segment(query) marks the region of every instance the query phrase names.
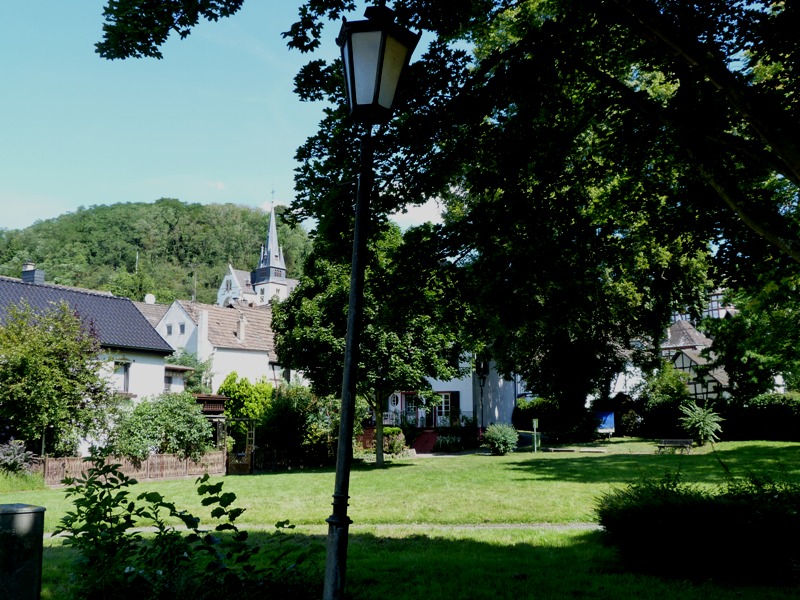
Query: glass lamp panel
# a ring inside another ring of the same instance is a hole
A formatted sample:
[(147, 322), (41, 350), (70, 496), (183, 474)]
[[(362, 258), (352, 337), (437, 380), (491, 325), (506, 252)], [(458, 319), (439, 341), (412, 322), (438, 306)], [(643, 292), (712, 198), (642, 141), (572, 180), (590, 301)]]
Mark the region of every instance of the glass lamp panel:
[(389, 36), (387, 39), (381, 76), (378, 104), (388, 109), (391, 109), (401, 72), (405, 64), (408, 48), (393, 37)]
[(366, 31), (352, 34), (351, 38), (353, 61), (353, 72), (355, 83), (355, 92), (354, 105), (372, 104), (375, 96), (375, 89), (377, 81), (382, 35), (380, 31)]
[(352, 76), (349, 57), (351, 56), (349, 38), (345, 38), (342, 48), (342, 60), (344, 72), (344, 76), (348, 103), (350, 104), (350, 108), (352, 111), (352, 106), (353, 90), (351, 89), (352, 83)]

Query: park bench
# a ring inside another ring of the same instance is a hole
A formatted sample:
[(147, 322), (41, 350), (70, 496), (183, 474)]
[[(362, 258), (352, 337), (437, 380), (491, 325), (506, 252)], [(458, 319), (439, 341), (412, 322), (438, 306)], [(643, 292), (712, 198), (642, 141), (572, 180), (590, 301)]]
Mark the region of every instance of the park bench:
[(673, 449), (671, 450), (679, 449), (686, 453), (690, 453), (693, 445), (693, 439), (661, 439), (657, 445), (657, 452), (662, 453), (667, 449)]

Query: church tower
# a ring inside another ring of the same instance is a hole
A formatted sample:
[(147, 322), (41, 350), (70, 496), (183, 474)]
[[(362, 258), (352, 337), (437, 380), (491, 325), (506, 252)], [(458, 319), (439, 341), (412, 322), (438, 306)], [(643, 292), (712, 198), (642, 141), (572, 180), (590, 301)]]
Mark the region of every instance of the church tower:
[(286, 276), (286, 266), (282, 250), (278, 240), (275, 209), (273, 204), (271, 210), (269, 228), (266, 240), (266, 244), (262, 246), (258, 265), (251, 275), (253, 289), (258, 299), (257, 304), (267, 304), (273, 296), (277, 296), (280, 301), (286, 299), (291, 290), (290, 283)]
[(259, 261), (255, 270), (247, 272), (235, 269), (230, 265), (218, 292), (217, 304), (224, 306), (242, 305), (253, 306), (267, 305), (275, 295), (280, 300), (286, 299), (298, 282), (294, 279), (286, 278), (286, 267), (283, 252), (278, 240), (276, 214), (273, 204), (270, 213), (269, 229), (266, 240), (266, 244), (261, 246)]

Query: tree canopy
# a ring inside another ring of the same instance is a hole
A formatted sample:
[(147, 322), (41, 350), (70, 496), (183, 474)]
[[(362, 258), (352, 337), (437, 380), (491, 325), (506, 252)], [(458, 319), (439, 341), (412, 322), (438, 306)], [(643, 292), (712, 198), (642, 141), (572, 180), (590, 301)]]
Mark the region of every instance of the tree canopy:
[(107, 431), (106, 419), (113, 404), (109, 383), (101, 368), (99, 340), (90, 323), (85, 322), (64, 303), (43, 311), (37, 311), (25, 303), (7, 307), (0, 323), (0, 417), (4, 425), (3, 437), (10, 436), (25, 440), (31, 448), (36, 440), (45, 451), (68, 456), (75, 452), (81, 438)]
[[(788, 2), (728, 0), (689, 2), (673, 0), (412, 0), (394, 5), (399, 23), (428, 32), (429, 46), (414, 57), (395, 118), (375, 135), (377, 193), (372, 207), (378, 221), (397, 208), (439, 197), (448, 208), (445, 225), (425, 241), (428, 252), (463, 268), (475, 316), (474, 346), (486, 349), (504, 371), (520, 373), (544, 392), (554, 391), (578, 403), (641, 347), (653, 347), (662, 336), (671, 311), (698, 304), (707, 285), (748, 286), (765, 271), (777, 282), (796, 273), (800, 258), (797, 193), (800, 177), (797, 60), (800, 43), (794, 32), (800, 8)], [(357, 140), (364, 129), (346, 122), (340, 66), (312, 59), (295, 80), (300, 99), (330, 103), (318, 134), (300, 148), (293, 216), (318, 218), (317, 238), (342, 243), (342, 216), (352, 212)], [(185, 5), (207, 11), (192, 14), (214, 19), (238, 11), (239, 2), (198, 2), (171, 3), (162, 11), (123, 12), (117, 2), (107, 5), (105, 37), (97, 49), (106, 57), (154, 55), (169, 29), (185, 34), (194, 22), (184, 16)], [(343, 0), (299, 1), (298, 20), (286, 34), (289, 47), (308, 53), (318, 48), (323, 25), (355, 10), (355, 2)]]

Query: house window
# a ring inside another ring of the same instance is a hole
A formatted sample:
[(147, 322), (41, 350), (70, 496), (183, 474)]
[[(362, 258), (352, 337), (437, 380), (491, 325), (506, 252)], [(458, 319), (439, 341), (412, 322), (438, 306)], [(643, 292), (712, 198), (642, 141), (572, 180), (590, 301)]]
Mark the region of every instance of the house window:
[(451, 393), (442, 393), (440, 402), (435, 406), (436, 426), (441, 427), (446, 427), (450, 425)]
[(226, 279), (225, 282), (225, 290), (227, 291), (231, 291), (232, 288), (232, 284), (230, 279)]
[(171, 336), (172, 334), (173, 328), (171, 324), (167, 324), (166, 327), (166, 332), (167, 336)]
[(164, 391), (166, 392), (170, 392), (172, 387), (173, 379), (173, 377), (169, 375), (165, 375), (164, 378)]
[(185, 323), (180, 323), (179, 326), (179, 332), (181, 335), (185, 334)]
[(130, 362), (120, 362), (115, 362), (115, 378), (116, 390), (122, 392), (129, 392), (129, 382)]
[(260, 288), (260, 297), (262, 301), (264, 300), (265, 296), (265, 288), (261, 287), (263, 288)]

